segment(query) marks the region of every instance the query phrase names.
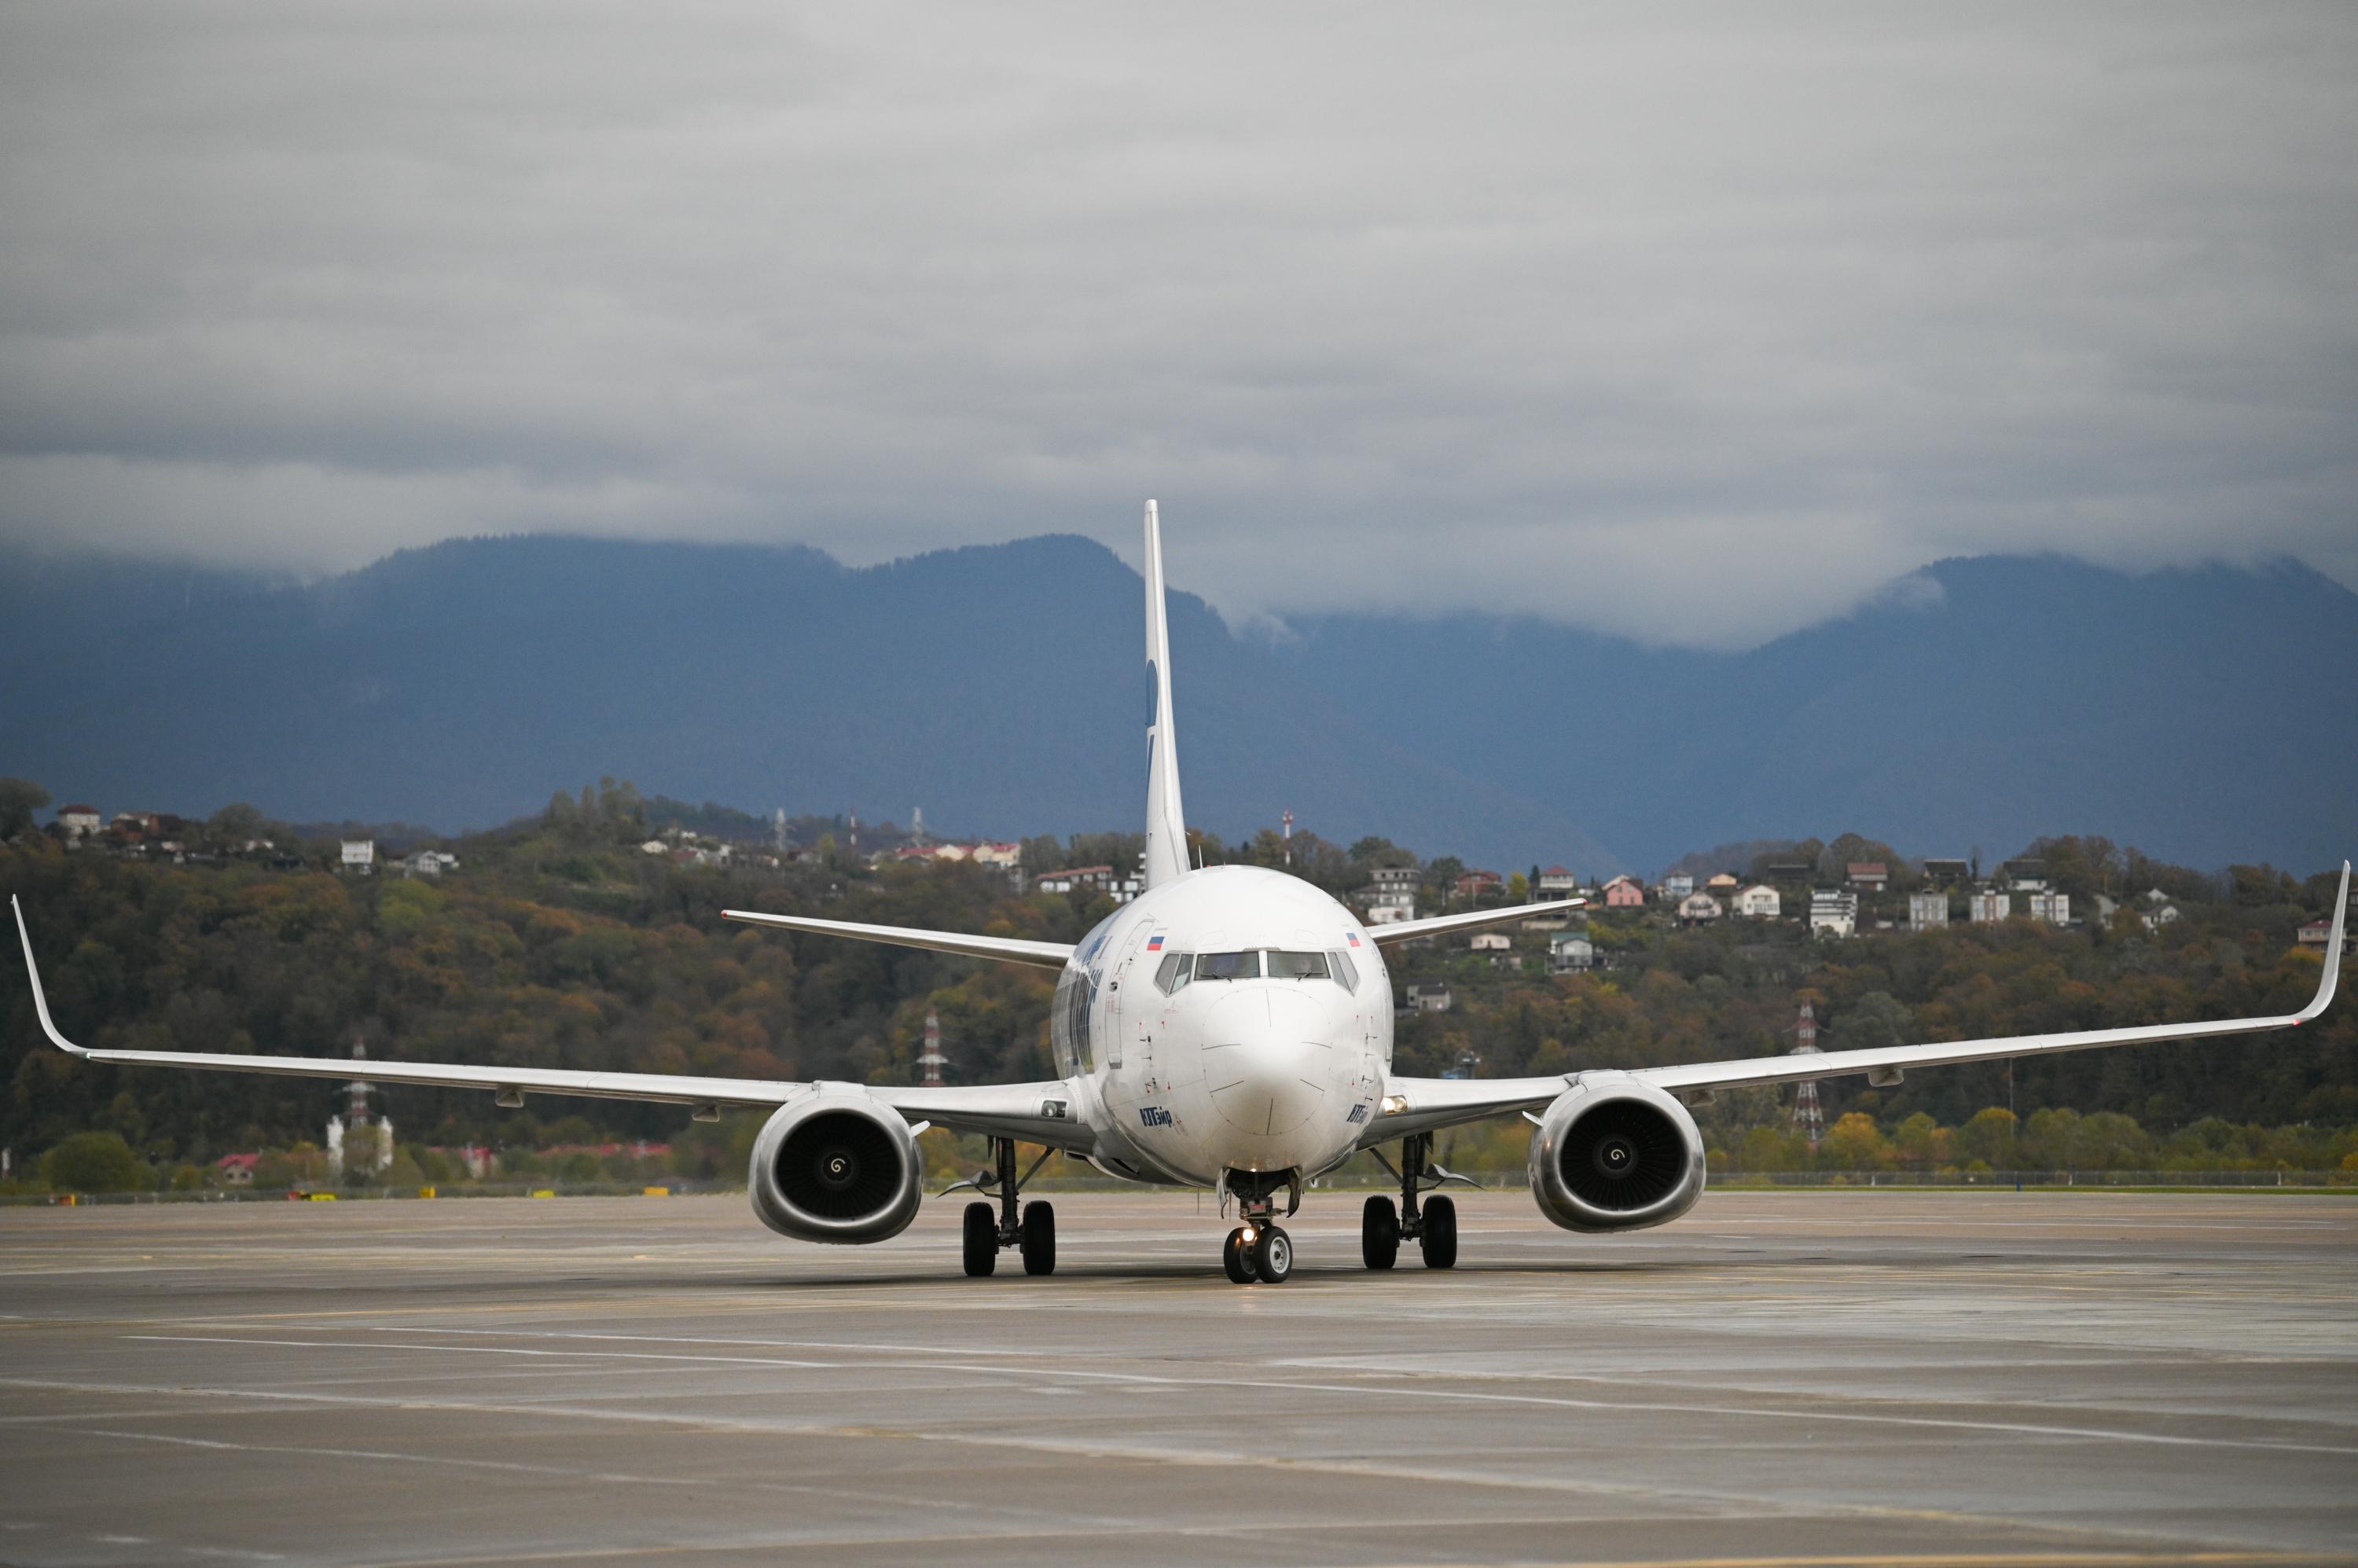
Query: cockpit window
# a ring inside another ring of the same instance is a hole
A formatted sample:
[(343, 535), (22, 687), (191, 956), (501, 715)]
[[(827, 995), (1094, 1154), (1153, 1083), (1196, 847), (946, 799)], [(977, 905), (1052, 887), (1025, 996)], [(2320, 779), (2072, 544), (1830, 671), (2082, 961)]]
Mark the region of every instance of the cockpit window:
[(1332, 979), (1327, 959), (1324, 953), (1271, 950), (1267, 955), (1271, 978), (1299, 980)]
[(1195, 979), (1201, 980), (1236, 980), (1260, 978), (1261, 974), (1261, 955), (1257, 949), (1240, 952), (1206, 954), (1198, 956), (1195, 968)]
[(1155, 982), (1159, 989), (1167, 994), (1173, 994), (1186, 986), (1192, 978), (1191, 968), (1192, 955), (1182, 953), (1171, 953), (1164, 957), (1156, 973)]
[(1356, 992), (1358, 979), (1356, 967), (1346, 951), (1332, 950), (1327, 953), (1326, 957), (1334, 977), (1347, 991)]

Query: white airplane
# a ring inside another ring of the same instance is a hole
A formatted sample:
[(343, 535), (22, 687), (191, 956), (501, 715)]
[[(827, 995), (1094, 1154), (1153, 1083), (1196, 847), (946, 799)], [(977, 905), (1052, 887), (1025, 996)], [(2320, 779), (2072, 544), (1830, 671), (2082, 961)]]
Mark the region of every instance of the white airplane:
[[(1019, 1249), (1027, 1274), (1054, 1271), (1056, 1230), (1049, 1203), (1019, 1204), (1022, 1190), (1053, 1152), (1129, 1181), (1214, 1189), (1240, 1211), (1222, 1250), (1231, 1281), (1281, 1283), (1293, 1272), (1293, 1249), (1276, 1210), (1295, 1213), (1305, 1183), (1368, 1151), (1399, 1181), (1401, 1198), (1369, 1196), (1362, 1211), (1362, 1260), (1371, 1271), (1392, 1268), (1402, 1240), (1415, 1241), (1428, 1268), (1452, 1268), (1459, 1255), (1455, 1205), (1431, 1190), (1455, 1176), (1428, 1160), (1432, 1135), (1448, 1127), (1520, 1113), (1535, 1125), (1528, 1159), (1531, 1191), (1546, 1218), (1573, 1232), (1617, 1232), (1663, 1224), (1691, 1210), (1705, 1188), (1705, 1147), (1688, 1108), (1722, 1088), (1863, 1074), (1886, 1087), (1914, 1067), (2278, 1030), (2317, 1018), (2334, 997), (2352, 870), (2345, 862), (2318, 991), (2299, 1012), (2273, 1016), (1495, 1080), (1411, 1078), (1392, 1073), (1393, 992), (1382, 949), (1409, 940), (1527, 919), (1583, 903), (1559, 900), (1372, 926), (1311, 883), (1267, 868), (1189, 868), (1175, 752), (1161, 543), (1154, 502), (1145, 508), (1146, 650), (1152, 690), (1143, 892), (1072, 946), (742, 911), (724, 917), (782, 929), (913, 946), (1057, 970), (1050, 1029), (1059, 1079), (994, 1087), (899, 1087), (370, 1060), (372, 1081), (489, 1089), (508, 1108), (533, 1093), (688, 1104), (700, 1120), (736, 1106), (772, 1111), (752, 1150), (749, 1184), (754, 1214), (775, 1232), (806, 1241), (866, 1245), (893, 1238), (913, 1222), (922, 1196), (915, 1134), (935, 1124), (990, 1140), (996, 1169), (957, 1184), (997, 1197), (969, 1203), (963, 1217), (965, 1272), (990, 1275), (1001, 1249)], [(88, 1061), (350, 1078), (350, 1059), (91, 1049), (69, 1042), (51, 1021), (20, 905), (16, 912), (41, 1026), (54, 1044)], [(1043, 1146), (1041, 1156), (1019, 1174), (1017, 1141)]]

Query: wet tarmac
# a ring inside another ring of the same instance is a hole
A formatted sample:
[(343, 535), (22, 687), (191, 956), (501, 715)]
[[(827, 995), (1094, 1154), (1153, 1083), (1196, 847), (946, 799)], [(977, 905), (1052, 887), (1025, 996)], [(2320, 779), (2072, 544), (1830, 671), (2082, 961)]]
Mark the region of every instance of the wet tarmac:
[(2358, 1558), (2358, 1200), (2332, 1196), (1803, 1193), (1715, 1195), (1674, 1227), (1622, 1238), (1578, 1238), (1547, 1227), (1520, 1193), (1462, 1198), (1463, 1262), (1451, 1273), (1358, 1267), (1356, 1195), (1316, 1194), (1294, 1224), (1298, 1272), (1285, 1286), (1236, 1288), (1218, 1271), (1218, 1219), (1191, 1195), (1058, 1196), (1062, 1257), (1053, 1278), (960, 1276), (954, 1201), (881, 1249), (797, 1247), (760, 1229), (740, 1197), (0, 1209), (0, 1562), (27, 1564), (833, 1563), (2099, 1563), (2343, 1562)]

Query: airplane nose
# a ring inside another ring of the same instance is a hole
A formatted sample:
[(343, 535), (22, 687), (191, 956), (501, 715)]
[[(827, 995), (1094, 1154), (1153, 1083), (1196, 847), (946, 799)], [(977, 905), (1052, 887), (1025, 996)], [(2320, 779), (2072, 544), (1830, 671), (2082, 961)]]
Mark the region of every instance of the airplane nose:
[(1214, 1106), (1229, 1126), (1248, 1135), (1277, 1139), (1296, 1130), (1318, 1113), (1326, 1101), (1333, 1047), (1322, 1039), (1323, 1012), (1310, 998), (1273, 987), (1253, 989), (1222, 1000), (1206, 1015), (1204, 1054), (1207, 1087)]

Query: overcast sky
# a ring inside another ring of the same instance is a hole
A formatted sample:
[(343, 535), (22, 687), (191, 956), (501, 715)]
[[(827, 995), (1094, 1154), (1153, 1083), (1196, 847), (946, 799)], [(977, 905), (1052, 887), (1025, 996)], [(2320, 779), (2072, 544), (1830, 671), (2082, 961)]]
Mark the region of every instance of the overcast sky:
[(1942, 555), (2058, 548), (2123, 566), (2291, 553), (2358, 587), (2358, 5), (1773, 7), (1000, 6), (105, 5), (76, 0), (0, 12), (0, 536), (319, 572), (453, 535), (531, 529), (816, 544), (852, 562), (1053, 530), (1092, 534), (1135, 560), (1139, 501), (1161, 497), (1175, 580), (1237, 617), (1336, 608), (1520, 610), (1671, 642), (1740, 643), (1821, 618)]

